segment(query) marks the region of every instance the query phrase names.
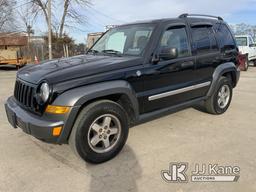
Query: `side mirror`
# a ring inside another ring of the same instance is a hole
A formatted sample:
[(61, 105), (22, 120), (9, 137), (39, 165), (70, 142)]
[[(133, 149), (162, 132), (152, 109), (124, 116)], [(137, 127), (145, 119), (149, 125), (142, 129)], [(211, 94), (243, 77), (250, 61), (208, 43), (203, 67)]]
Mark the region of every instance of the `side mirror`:
[(174, 59), (178, 57), (178, 49), (176, 48), (163, 48), (160, 53), (159, 56), (160, 59), (165, 60), (169, 60)]

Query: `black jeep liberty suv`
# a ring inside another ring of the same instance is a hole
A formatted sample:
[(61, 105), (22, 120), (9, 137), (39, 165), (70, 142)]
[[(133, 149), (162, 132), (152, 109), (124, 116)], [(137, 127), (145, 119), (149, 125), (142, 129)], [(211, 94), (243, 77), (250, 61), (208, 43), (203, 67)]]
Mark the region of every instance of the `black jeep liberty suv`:
[(70, 144), (76, 154), (86, 161), (93, 163), (99, 163), (109, 160), (118, 154), (123, 147), (127, 139), (129, 127), (152, 118), (154, 116), (200, 103), (204, 106), (206, 111), (213, 114), (223, 114), (229, 106), (232, 98), (232, 90), (237, 84), (240, 74), (237, 61), (238, 49), (234, 38), (228, 26), (221, 17), (217, 17), (206, 15), (199, 15), (183, 14), (177, 18), (157, 20), (133, 23), (119, 26), (108, 31), (100, 38), (86, 54), (69, 58), (51, 60), (37, 65), (25, 67), (18, 72), (13, 96), (8, 99), (5, 105), (7, 116), (10, 123), (14, 128), (20, 127), (24, 132), (44, 141), (59, 144)]

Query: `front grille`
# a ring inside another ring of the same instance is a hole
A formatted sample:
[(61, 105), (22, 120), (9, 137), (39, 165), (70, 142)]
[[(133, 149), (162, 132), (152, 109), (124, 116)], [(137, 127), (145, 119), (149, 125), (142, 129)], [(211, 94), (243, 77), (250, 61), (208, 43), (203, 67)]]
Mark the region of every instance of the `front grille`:
[(34, 87), (24, 83), (24, 82), (17, 80), (15, 85), (14, 96), (18, 102), (19, 101), (22, 105), (31, 109), (35, 108), (34, 107), (33, 102), (33, 97), (35, 90), (35, 88)]

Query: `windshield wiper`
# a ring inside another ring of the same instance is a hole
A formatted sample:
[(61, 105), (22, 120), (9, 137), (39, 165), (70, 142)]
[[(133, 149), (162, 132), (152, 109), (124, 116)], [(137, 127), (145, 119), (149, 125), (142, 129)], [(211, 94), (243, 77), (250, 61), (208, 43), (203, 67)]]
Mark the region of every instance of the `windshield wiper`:
[(106, 49), (108, 50), (103, 50), (102, 53), (112, 54), (120, 56), (121, 55), (123, 54), (119, 51), (118, 51), (111, 49)]

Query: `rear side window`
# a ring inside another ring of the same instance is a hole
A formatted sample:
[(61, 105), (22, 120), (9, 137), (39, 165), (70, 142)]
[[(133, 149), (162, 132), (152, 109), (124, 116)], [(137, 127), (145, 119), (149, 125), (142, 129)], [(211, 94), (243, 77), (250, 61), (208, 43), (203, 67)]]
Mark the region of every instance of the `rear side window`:
[(236, 48), (236, 44), (231, 33), (231, 32), (226, 25), (222, 24), (218, 24), (215, 28), (217, 35), (220, 47), (222, 48), (220, 49), (234, 49)]
[(194, 46), (197, 50), (197, 54), (201, 54), (208, 53), (213, 51), (217, 51), (218, 49), (217, 43), (214, 35), (212, 27), (206, 26), (202, 26), (198, 27), (193, 27), (192, 30), (193, 48)]

